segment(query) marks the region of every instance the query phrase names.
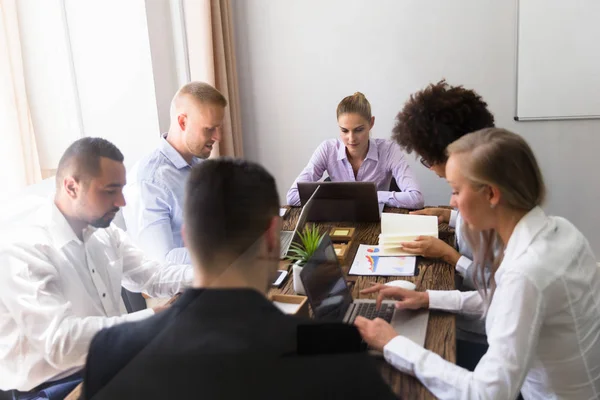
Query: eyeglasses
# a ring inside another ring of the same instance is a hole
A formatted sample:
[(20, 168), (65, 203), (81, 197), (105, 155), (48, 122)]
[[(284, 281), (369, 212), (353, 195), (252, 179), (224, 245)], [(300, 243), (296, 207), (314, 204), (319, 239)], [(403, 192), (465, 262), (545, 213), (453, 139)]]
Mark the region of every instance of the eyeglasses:
[(421, 163), (425, 168), (430, 169), (432, 165), (428, 161), (421, 157), (420, 160)]

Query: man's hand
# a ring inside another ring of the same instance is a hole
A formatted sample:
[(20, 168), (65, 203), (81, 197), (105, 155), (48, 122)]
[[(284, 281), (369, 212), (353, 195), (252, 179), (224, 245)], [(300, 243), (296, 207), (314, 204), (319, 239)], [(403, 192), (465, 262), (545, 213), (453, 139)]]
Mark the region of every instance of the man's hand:
[(418, 292), (397, 287), (390, 286), (382, 284), (374, 284), (372, 287), (361, 290), (360, 294), (366, 294), (377, 293), (378, 295), (376, 301), (376, 308), (379, 309), (383, 300), (386, 298), (397, 300), (395, 307), (398, 309), (414, 309), (429, 308), (429, 297), (427, 292)]
[(401, 242), (402, 250), (408, 253), (416, 255), (421, 255), (428, 258), (440, 258), (444, 261), (454, 266), (458, 261), (460, 254), (451, 246), (439, 239), (431, 236), (420, 236), (411, 242)]
[(157, 314), (168, 309), (172, 305), (169, 303), (165, 303), (164, 305), (153, 307), (152, 310), (153, 310), (155, 314)]
[(390, 324), (380, 318), (376, 318), (375, 320), (370, 320), (360, 316), (355, 319), (354, 323), (366, 343), (376, 350), (383, 351), (383, 347), (398, 335), (398, 334)]
[(449, 223), (451, 214), (451, 210), (443, 208), (426, 208), (424, 209), (410, 212), (409, 214), (414, 215), (423, 215), (438, 216), (438, 223)]

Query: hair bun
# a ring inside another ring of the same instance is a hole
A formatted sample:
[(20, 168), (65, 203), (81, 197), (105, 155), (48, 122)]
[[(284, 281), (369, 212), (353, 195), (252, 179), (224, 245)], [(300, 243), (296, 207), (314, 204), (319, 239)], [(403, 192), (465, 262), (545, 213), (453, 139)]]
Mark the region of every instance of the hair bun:
[(357, 93), (356, 91), (353, 95), (353, 97), (360, 97), (365, 98), (365, 95), (362, 93), (357, 91)]

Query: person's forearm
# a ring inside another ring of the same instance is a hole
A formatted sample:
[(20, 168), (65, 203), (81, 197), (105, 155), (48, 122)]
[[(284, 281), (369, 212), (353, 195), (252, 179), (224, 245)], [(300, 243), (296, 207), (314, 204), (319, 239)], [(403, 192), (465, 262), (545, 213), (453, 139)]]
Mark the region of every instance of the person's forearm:
[(441, 214), (441, 222), (443, 222), (447, 224), (450, 224), (452, 210), (450, 209), (441, 209), (443, 210)]
[(446, 250), (444, 255), (442, 256), (442, 260), (447, 263), (455, 267), (457, 264), (461, 256), (455, 249), (450, 246), (448, 246)]
[(174, 248), (167, 253), (165, 257), (165, 261), (175, 264), (191, 264), (191, 260), (188, 249), (184, 247)]

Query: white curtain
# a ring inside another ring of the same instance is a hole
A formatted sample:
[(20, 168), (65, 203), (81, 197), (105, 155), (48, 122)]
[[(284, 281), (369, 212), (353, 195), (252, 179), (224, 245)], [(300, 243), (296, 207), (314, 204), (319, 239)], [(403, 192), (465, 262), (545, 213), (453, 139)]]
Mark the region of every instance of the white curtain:
[(200, 80), (214, 85), (226, 98), (228, 102), (223, 123), (222, 140), (212, 152), (211, 157), (222, 156), (243, 157), (243, 147), (240, 106), (235, 55), (234, 35), (230, 0), (184, 0), (185, 20), (191, 80)]
[(0, 0), (0, 178), (3, 194), (10, 194), (41, 180), (41, 172), (38, 153), (34, 134), (26, 91), (18, 23), (16, 0)]

